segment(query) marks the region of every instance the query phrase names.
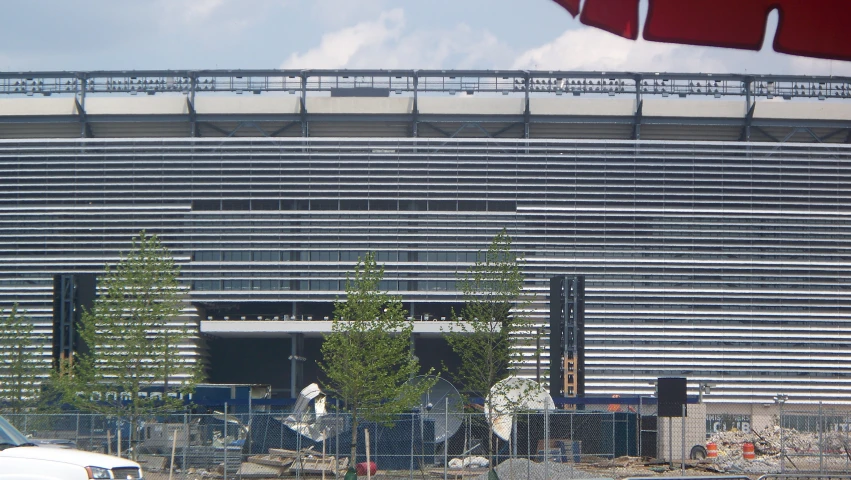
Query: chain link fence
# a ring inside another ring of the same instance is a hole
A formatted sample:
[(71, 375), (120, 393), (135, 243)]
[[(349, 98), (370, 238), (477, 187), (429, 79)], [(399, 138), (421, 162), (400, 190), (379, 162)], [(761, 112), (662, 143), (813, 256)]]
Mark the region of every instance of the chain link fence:
[(683, 417), (658, 417), (655, 403), (638, 402), (560, 407), (554, 411), (517, 413), (492, 424), (484, 413), (460, 413), (437, 408), (430, 412), (402, 414), (384, 423), (362, 422), (358, 427), (355, 465), (350, 462), (352, 447), (351, 417), (331, 411), (318, 419), (314, 413), (296, 416), (286, 411), (196, 414), (188, 412), (144, 420), (132, 433), (129, 422), (117, 418), (81, 413), (3, 415), (15, 426), (35, 441), (57, 443), (72, 442), (80, 449), (136, 458), (144, 467), (147, 479), (168, 479), (173, 457), (172, 478), (296, 478), (323, 475), (327, 478), (341, 478), (348, 468), (369, 460), (377, 465), (376, 478), (485, 478), (489, 465), (494, 465), (500, 478), (576, 478), (645, 476), (675, 470), (697, 474), (784, 474), (807, 473), (837, 474), (851, 472), (851, 411), (817, 405), (778, 404), (750, 414), (720, 411), (715, 404), (709, 414), (705, 404), (688, 404)]

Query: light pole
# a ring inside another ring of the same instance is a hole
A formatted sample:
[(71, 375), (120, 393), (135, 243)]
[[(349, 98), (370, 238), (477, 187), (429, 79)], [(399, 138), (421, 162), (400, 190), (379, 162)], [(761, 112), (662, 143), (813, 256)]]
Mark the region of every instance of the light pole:
[(779, 415), (778, 422), (780, 429), (780, 464), (781, 474), (785, 473), (785, 452), (784, 435), (782, 421), (783, 423), (783, 406), (788, 399), (788, 395), (780, 393), (776, 395), (773, 399), (775, 403), (779, 406)]

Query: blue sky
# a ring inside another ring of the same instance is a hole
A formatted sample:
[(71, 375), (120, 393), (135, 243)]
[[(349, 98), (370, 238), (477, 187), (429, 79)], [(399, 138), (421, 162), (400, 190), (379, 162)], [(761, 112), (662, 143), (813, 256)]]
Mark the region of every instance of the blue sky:
[(851, 75), (851, 62), (810, 59), (778, 54), (770, 49), (777, 13), (770, 14), (766, 44), (760, 52), (629, 41), (584, 25), (550, 0), (84, 0), (31, 0), (4, 4), (4, 16), (0, 23), (0, 71), (246, 68), (406, 68), (437, 69), (468, 68), (489, 69), (675, 71), (829, 75)]

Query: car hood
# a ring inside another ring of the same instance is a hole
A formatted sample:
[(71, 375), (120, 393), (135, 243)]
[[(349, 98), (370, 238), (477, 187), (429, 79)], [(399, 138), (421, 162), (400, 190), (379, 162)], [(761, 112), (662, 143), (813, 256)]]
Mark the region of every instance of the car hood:
[(93, 466), (111, 469), (119, 467), (139, 467), (138, 463), (126, 459), (113, 456), (72, 449), (61, 449), (25, 446), (27, 447), (18, 447), (8, 448), (0, 452), (0, 456), (5, 457), (9, 457), (35, 459), (40, 459), (71, 464), (83, 467), (89, 466)]

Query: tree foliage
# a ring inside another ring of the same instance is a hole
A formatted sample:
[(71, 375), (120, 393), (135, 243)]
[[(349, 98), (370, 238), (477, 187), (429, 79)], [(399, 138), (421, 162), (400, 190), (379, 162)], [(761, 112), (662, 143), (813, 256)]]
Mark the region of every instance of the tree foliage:
[[(66, 388), (66, 399), (87, 410), (124, 417), (130, 420), (133, 432), (138, 421), (145, 416), (170, 411), (183, 404), (181, 400), (169, 397), (170, 393), (191, 391), (201, 376), (201, 366), (183, 358), (176, 346), (188, 344), (191, 331), (198, 326), (180, 322), (183, 293), (178, 281), (179, 269), (168, 251), (155, 235), (148, 237), (143, 230), (133, 242), (131, 251), (113, 268), (107, 266), (98, 283), (99, 293), (90, 311), (84, 312), (79, 330), (80, 337), (84, 344), (70, 366), (72, 374), (55, 383)], [(152, 391), (162, 395), (151, 395)]]
[[(476, 262), (468, 271), (461, 275), (457, 283), (465, 301), (460, 313), (452, 311), (452, 325), (445, 333), (446, 341), (460, 359), (460, 365), (454, 377), (468, 393), (483, 397), (488, 405), (493, 405), (493, 395), (499, 395), (506, 399), (508, 392), (494, 391), (494, 385), (509, 385), (509, 383), (497, 383), (509, 376), (511, 364), (520, 357), (518, 349), (512, 348), (518, 334), (529, 336), (532, 331), (530, 320), (523, 313), (531, 302), (523, 292), (524, 277), (520, 262), (511, 249), (511, 238), (504, 229), (493, 238), (487, 251), (478, 253)], [(489, 435), (489, 451), (493, 452), (493, 435)]]
[(410, 339), (413, 329), (413, 322), (408, 320), (400, 299), (381, 291), (379, 287), (384, 274), (384, 268), (376, 263), (374, 253), (370, 253), (357, 264), (353, 277), (347, 276), (345, 300), (336, 302), (332, 330), (324, 339), (320, 366), (327, 379), (324, 389), (344, 402), (343, 406), (352, 416), (352, 434), (351, 461), (355, 461), (358, 425), (363, 420), (384, 422), (393, 415), (406, 411), (418, 402), (420, 396), (433, 385), (433, 381), (407, 382), (420, 371), (418, 361), (410, 352)]
[(40, 382), (49, 374), (50, 365), (45, 363), (40, 351), (33, 341), (33, 325), (28, 317), (20, 311), (16, 302), (7, 314), (0, 314), (0, 400), (3, 410), (13, 413), (20, 413), (25, 409), (36, 405), (38, 400)]
[(459, 278), (458, 284), (465, 301), (459, 314), (453, 310), (451, 327), (445, 336), (451, 348), (461, 358), (460, 366), (455, 378), (463, 384), (465, 390), (473, 394), (486, 397), (495, 384), (508, 376), (510, 366), (519, 354), (512, 346), (512, 333), (529, 332), (530, 320), (522, 313), (531, 301), (525, 297), (523, 290), (524, 277), (520, 263), (511, 249), (511, 237), (503, 230), (493, 238), (487, 251), (478, 253), (476, 263)]

